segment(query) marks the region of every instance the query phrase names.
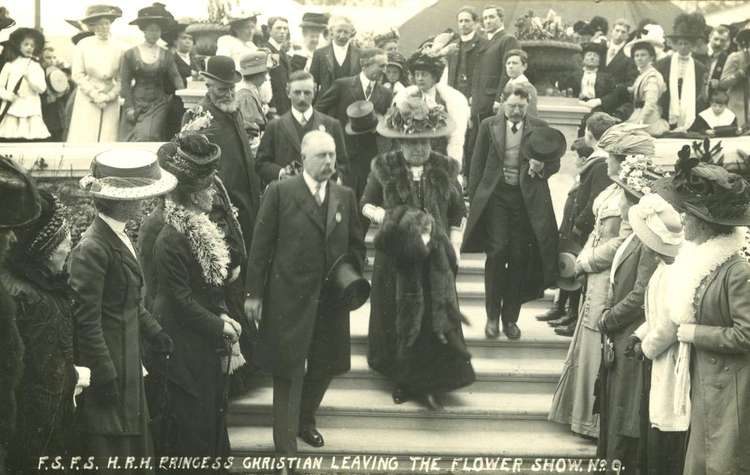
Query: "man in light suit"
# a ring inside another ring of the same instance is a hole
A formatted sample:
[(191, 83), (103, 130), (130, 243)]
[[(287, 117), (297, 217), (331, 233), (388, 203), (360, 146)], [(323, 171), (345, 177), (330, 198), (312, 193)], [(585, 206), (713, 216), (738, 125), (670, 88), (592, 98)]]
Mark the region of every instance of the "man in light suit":
[(292, 107), (289, 111), (269, 122), (256, 154), (256, 170), (264, 186), (275, 180), (291, 176), (300, 171), (299, 162), (302, 138), (308, 132), (314, 130), (324, 130), (335, 138), (337, 152), (336, 169), (340, 179), (344, 177), (348, 168), (348, 158), (343, 128), (337, 120), (313, 109), (312, 104), (315, 88), (315, 83), (311, 74), (304, 71), (296, 71), (289, 76), (288, 92)]
[[(503, 331), (509, 339), (520, 339), (521, 332), (516, 323), (523, 303), (540, 297), (544, 289), (552, 285), (557, 276), (558, 232), (547, 179), (559, 170), (560, 158), (565, 151), (565, 140), (558, 131), (551, 130), (544, 121), (526, 115), (529, 93), (524, 84), (508, 84), (503, 96), (503, 113), (486, 119), (480, 124), (473, 157), (468, 189), (471, 206), (461, 252), (483, 252), (487, 254), (485, 269), (485, 284), (487, 323), (484, 331), (488, 338), (497, 338), (499, 334), (499, 321), (502, 316)], [(553, 151), (543, 158), (536, 153), (532, 154), (527, 148), (531, 135), (542, 129), (549, 133), (546, 142), (557, 143)]]
[(273, 436), (277, 455), (294, 456), (297, 451), (297, 435), (314, 447), (324, 446), (324, 440), (315, 425), (315, 413), (333, 376), (350, 370), (350, 346), (349, 313), (347, 309), (335, 309), (327, 300), (324, 283), (331, 267), (341, 255), (350, 254), (361, 272), (365, 253), (365, 247), (354, 193), (330, 179), (335, 172), (336, 152), (334, 139), (328, 133), (316, 130), (307, 133), (301, 142), (303, 173), (290, 179), (273, 182), (266, 191), (259, 214), (250, 255), (245, 308), (250, 317), (260, 322), (258, 360), (261, 366), (273, 375)]
[(373, 103), (376, 114), (384, 115), (391, 104), (392, 92), (377, 82), (383, 74), (388, 59), (384, 50), (377, 48), (368, 48), (360, 51), (360, 63), (361, 71), (358, 75), (337, 79), (333, 82), (332, 86), (317, 97), (316, 110), (338, 119), (342, 127), (346, 126), (348, 119), (346, 111), (349, 105), (359, 100), (366, 100)]
[(334, 80), (344, 77), (356, 76), (360, 71), (359, 49), (351, 43), (355, 34), (355, 30), (351, 20), (345, 17), (334, 17), (328, 22), (332, 40), (330, 44), (318, 49), (314, 52), (311, 66), (309, 71), (313, 76), (320, 92), (328, 91)]

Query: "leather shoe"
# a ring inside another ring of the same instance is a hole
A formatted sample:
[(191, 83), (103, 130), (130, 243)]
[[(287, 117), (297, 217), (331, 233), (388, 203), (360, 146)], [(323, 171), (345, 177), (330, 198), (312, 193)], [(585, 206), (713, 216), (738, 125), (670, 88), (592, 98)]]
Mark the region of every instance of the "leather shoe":
[(550, 321), (558, 319), (566, 315), (565, 310), (555, 306), (553, 308), (549, 309), (546, 313), (539, 315), (535, 317), (537, 321)]
[(573, 322), (567, 325), (558, 327), (554, 329), (554, 330), (556, 334), (561, 336), (572, 337), (575, 331), (576, 326), (575, 322)]
[(392, 396), (393, 402), (396, 404), (402, 404), (410, 400), (410, 397), (404, 389), (400, 387), (396, 387), (393, 391)]
[(508, 339), (513, 340), (518, 340), (521, 336), (521, 332), (519, 328), (516, 323), (510, 322), (512, 323), (503, 323), (503, 332), (507, 337)]
[(485, 328), (485, 334), (487, 338), (491, 339), (495, 339), (499, 337), (500, 330), (499, 329), (499, 320), (489, 320), (488, 318)]
[(316, 428), (309, 428), (303, 430), (298, 434), (300, 438), (310, 446), (318, 448), (324, 446), (324, 441), (323, 437), (320, 433)]
[(576, 321), (576, 318), (569, 315), (566, 315), (556, 320), (550, 321), (547, 324), (551, 326), (554, 327), (566, 326)]

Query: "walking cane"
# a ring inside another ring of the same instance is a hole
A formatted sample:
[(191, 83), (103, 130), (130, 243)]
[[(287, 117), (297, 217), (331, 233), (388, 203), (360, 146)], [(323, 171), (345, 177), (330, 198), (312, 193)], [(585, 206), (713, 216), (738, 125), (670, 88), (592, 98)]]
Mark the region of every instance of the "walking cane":
[(232, 354), (231, 342), (227, 339), (225, 339), (227, 354), (226, 370), (224, 372), (224, 377), (222, 393), (221, 406), (218, 415), (217, 431), (215, 439), (214, 456), (218, 457), (219, 448), (223, 442), (224, 424), (226, 420), (225, 415), (227, 409), (229, 397), (229, 389), (230, 373)]
[(103, 119), (104, 109), (100, 109), (100, 114), (99, 125), (98, 130), (97, 141), (98, 143), (101, 139), (101, 135), (103, 124)]

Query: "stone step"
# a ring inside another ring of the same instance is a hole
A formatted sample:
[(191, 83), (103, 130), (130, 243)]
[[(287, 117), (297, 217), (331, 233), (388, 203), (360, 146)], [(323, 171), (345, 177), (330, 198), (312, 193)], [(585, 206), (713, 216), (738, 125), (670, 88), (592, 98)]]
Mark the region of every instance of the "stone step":
[[(552, 394), (531, 392), (523, 393), (501, 392), (451, 392), (441, 397), (445, 408), (437, 411), (427, 408), (422, 402), (410, 401), (400, 404), (393, 403), (390, 391), (367, 389), (329, 389), (316, 415), (317, 426), (322, 431), (327, 428), (347, 428), (364, 427), (376, 429), (430, 429), (435, 431), (468, 430), (477, 432), (503, 430), (517, 430), (522, 429), (542, 433), (550, 430), (556, 431), (560, 425), (547, 420), (552, 398)], [(256, 427), (272, 425), (272, 388), (257, 389), (231, 403), (228, 420), (230, 426), (245, 426)]]
[[(563, 360), (555, 357), (547, 358), (536, 358), (532, 360), (518, 359), (498, 359), (474, 357), (472, 363), (476, 376), (476, 380), (472, 385), (457, 391), (461, 393), (488, 392), (492, 391), (517, 394), (529, 392), (552, 395), (561, 374)], [(334, 378), (331, 384), (331, 389), (368, 389), (386, 391), (393, 391), (393, 383), (384, 376), (369, 368), (366, 356), (362, 354), (354, 354), (351, 359), (351, 370)], [(258, 374), (255, 380), (256, 388), (269, 388), (273, 385), (270, 376)]]

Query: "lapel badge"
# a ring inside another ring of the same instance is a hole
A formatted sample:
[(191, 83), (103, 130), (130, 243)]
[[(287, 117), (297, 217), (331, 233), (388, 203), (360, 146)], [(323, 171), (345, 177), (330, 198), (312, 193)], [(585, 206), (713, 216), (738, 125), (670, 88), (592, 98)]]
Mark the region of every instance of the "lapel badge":
[(326, 131), (325, 125), (321, 125), (323, 124), (319, 125), (318, 130), (323, 132), (327, 132)]
[(342, 221), (342, 217), (341, 213), (337, 211), (335, 215), (335, 220), (338, 224), (339, 223)]

